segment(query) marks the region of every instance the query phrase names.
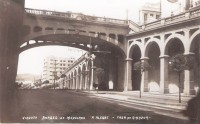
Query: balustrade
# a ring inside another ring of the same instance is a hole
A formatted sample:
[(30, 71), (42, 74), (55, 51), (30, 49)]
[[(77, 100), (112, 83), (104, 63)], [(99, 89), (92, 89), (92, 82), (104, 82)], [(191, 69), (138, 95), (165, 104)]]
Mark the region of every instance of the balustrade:
[(126, 24), (127, 26), (128, 22), (127, 20), (115, 19), (102, 17), (90, 16), (79, 13), (63, 12), (59, 12), (44, 10), (33, 9), (25, 8), (25, 12), (29, 14), (40, 15), (53, 16), (67, 18), (79, 20), (95, 21), (100, 22), (113, 23), (122, 24)]

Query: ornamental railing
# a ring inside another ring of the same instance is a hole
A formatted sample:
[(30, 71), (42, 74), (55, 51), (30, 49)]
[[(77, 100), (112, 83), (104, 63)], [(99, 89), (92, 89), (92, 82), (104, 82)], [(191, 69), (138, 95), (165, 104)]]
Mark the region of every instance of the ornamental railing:
[(181, 13), (180, 14), (168, 17), (152, 22), (142, 25), (141, 26), (140, 28), (144, 30), (152, 29), (157, 27), (161, 27), (161, 26), (175, 23), (179, 22), (184, 21), (195, 18), (200, 17), (200, 6), (192, 8), (191, 9), (185, 12)]
[(110, 18), (100, 17), (85, 15), (81, 13), (64, 12), (58, 12), (54, 11), (44, 10), (35, 9), (25, 8), (25, 13), (35, 15), (41, 15), (46, 16), (57, 17), (70, 19), (79, 20), (92, 21), (101, 22), (108, 23), (112, 23), (121, 24), (128, 25), (128, 21), (127, 20), (115, 19)]

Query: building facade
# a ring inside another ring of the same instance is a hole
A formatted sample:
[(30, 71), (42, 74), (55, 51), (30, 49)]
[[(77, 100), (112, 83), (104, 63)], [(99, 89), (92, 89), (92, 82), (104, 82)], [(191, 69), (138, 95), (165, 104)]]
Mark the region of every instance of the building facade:
[[(200, 85), (199, 80), (200, 68), (199, 64), (200, 48), (200, 44), (199, 40), (200, 34), (199, 27), (200, 23), (199, 18), (199, 10), (200, 6), (190, 7), (189, 9), (182, 13), (164, 18), (158, 20), (153, 22), (142, 25), (140, 30), (136, 32), (126, 35), (127, 47), (126, 60), (120, 65), (125, 69), (124, 73), (125, 77), (123, 82), (119, 81), (122, 78), (115, 72), (120, 72), (119, 67), (114, 66), (116, 61), (115, 59), (111, 59), (111, 55), (106, 55), (110, 57), (108, 57), (107, 62), (99, 63), (101, 59), (97, 56), (92, 62), (92, 66), (89, 65), (87, 60), (83, 59), (66, 72), (66, 76), (67, 86), (72, 89), (94, 89), (93, 85), (96, 81), (96, 67), (103, 68), (105, 71), (104, 84), (102, 84), (102, 90), (109, 90), (109, 85), (113, 85), (113, 90), (134, 91), (142, 90), (142, 92), (156, 92), (162, 94), (176, 93), (180, 92), (186, 95), (193, 95), (197, 93)], [(175, 72), (169, 69), (169, 62), (170, 58), (178, 54), (182, 54), (194, 58), (193, 62), (194, 68), (189, 70), (187, 69), (181, 72), (180, 79), (180, 85), (178, 79), (178, 73)], [(152, 70), (146, 71), (141, 75), (141, 70), (134, 70), (134, 64), (139, 61), (147, 62), (152, 66)], [(87, 70), (90, 72), (85, 74), (85, 70)], [(104, 57), (104, 61), (106, 61), (105, 54)], [(89, 78), (88, 80), (84, 80), (85, 78)], [(109, 82), (113, 82), (112, 84)]]
[(49, 80), (50, 83), (53, 83), (56, 78), (62, 74), (64, 70), (72, 64), (75, 60), (75, 58), (63, 58), (59, 57), (49, 56), (48, 58), (47, 56), (44, 60), (43, 70), (42, 75), (42, 81)]
[(140, 24), (144, 24), (155, 21), (156, 20), (160, 19), (161, 13), (160, 5), (161, 5), (160, 3), (150, 4), (152, 3), (148, 3), (144, 5), (139, 12), (139, 17), (140, 21), (139, 19)]

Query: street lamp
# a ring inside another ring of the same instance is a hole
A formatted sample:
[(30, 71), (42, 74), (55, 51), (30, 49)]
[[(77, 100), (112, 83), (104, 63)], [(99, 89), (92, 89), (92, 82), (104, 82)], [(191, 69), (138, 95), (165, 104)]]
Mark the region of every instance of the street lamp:
[(93, 85), (94, 71), (95, 67), (94, 66), (94, 60), (96, 56), (93, 54), (92, 55), (89, 51), (89, 53), (85, 55), (85, 57), (89, 65), (89, 60), (91, 63), (91, 68), (88, 69), (91, 69), (87, 71), (91, 72), (89, 74), (89, 93), (91, 88), (92, 90)]
[(104, 54), (109, 54), (112, 52), (108, 51), (100, 51), (97, 45), (97, 48), (96, 45), (93, 51), (92, 50), (92, 45), (91, 36), (90, 39), (89, 50), (88, 54), (85, 55), (85, 57), (88, 63), (89, 63), (90, 60), (91, 62), (91, 69), (90, 67), (91, 72), (90, 70), (91, 73), (89, 73), (89, 92), (91, 88), (92, 90), (93, 86), (94, 76), (94, 71), (96, 68), (94, 65), (94, 59), (97, 57), (93, 54), (90, 53), (101, 54), (99, 53), (106, 55)]

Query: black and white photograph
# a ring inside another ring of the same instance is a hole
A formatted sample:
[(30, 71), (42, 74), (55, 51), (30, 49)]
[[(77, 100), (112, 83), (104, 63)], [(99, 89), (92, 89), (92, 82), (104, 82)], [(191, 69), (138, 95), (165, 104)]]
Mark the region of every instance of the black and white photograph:
[(200, 124), (200, 0), (0, 0), (0, 123), (28, 123), (64, 123), (69, 124), (73, 123), (110, 124)]

